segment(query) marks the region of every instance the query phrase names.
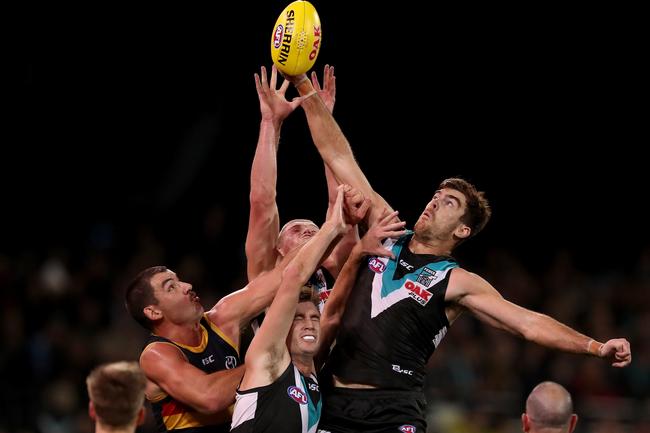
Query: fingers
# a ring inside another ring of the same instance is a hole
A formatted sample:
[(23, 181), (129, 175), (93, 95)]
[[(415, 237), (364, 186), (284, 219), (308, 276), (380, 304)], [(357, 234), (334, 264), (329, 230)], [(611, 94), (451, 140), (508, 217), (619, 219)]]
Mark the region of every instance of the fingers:
[(260, 96), (261, 96), (263, 91), (262, 88), (262, 86), (260, 80), (260, 76), (256, 73), (254, 73), (254, 77), (256, 88), (259, 97)]
[(269, 86), (271, 90), (276, 90), (277, 80), (277, 69), (275, 65), (276, 64), (273, 64), (271, 70), (271, 78)]
[(289, 85), (290, 84), (288, 80), (284, 80), (279, 90), (278, 89), (278, 94), (284, 96)]
[[(312, 85), (317, 92), (319, 92), (322, 90), (321, 89), (317, 75), (315, 71), (312, 71), (311, 76)], [(325, 77), (324, 78), (324, 84), (326, 84)]]
[(363, 219), (366, 215), (370, 207), (371, 203), (372, 203), (370, 199), (366, 198), (365, 198), (362, 203), (357, 209), (354, 213), (356, 218), (360, 219), (359, 220)]
[(261, 66), (261, 85), (264, 92), (267, 92), (269, 89), (268, 83), (267, 76), (266, 68), (263, 66)]

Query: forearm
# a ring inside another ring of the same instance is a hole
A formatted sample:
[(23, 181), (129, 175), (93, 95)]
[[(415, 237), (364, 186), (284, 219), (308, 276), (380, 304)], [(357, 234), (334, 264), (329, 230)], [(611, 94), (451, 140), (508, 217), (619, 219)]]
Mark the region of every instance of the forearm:
[(339, 232), (334, 225), (329, 222), (325, 222), (317, 234), (304, 245), (301, 248), (299, 253), (287, 267), (283, 273), (292, 273), (292, 278), (295, 278), (305, 283), (312, 274), (326, 253), (332, 246), (332, 242), (339, 236)]
[(580, 354), (591, 354), (598, 357), (598, 350), (602, 344), (587, 336), (571, 328), (544, 314), (531, 312), (534, 316), (529, 326), (529, 330), (523, 334), (525, 338), (538, 344), (551, 348), (568, 352)]
[(341, 166), (341, 162), (346, 159), (356, 164), (351, 147), (335, 120), (313, 87), (309, 80), (303, 80), (295, 86), (301, 96), (309, 96), (304, 99), (301, 105), (305, 112), (313, 140), (323, 160), (333, 172), (337, 179), (343, 183), (348, 183), (356, 186), (354, 182), (345, 175), (345, 168)]
[(281, 122), (269, 120), (262, 120), (260, 126), (260, 131), (257, 145), (251, 169), (251, 173), (250, 200), (252, 205), (256, 202), (275, 204), (277, 178), (277, 161), (276, 154), (279, 141), (280, 126)]
[[(235, 402), (235, 396), (237, 387), (241, 381), (245, 371), (245, 366), (241, 365), (233, 369), (225, 370), (207, 375), (207, 381), (208, 385), (206, 395), (207, 400), (210, 401), (210, 412), (217, 412), (226, 409)], [(203, 387), (203, 383), (196, 386)]]
[(359, 267), (364, 257), (364, 255), (360, 248), (355, 247), (351, 250), (349, 255), (337, 277), (335, 285), (323, 311), (322, 318), (322, 322), (338, 324), (343, 313), (350, 293), (356, 279)]

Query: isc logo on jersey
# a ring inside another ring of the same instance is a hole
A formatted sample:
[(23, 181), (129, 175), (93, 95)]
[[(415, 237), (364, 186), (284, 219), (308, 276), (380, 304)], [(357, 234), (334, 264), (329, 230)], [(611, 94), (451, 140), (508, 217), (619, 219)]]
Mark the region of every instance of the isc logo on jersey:
[(301, 389), (300, 389), (295, 386), (290, 386), (287, 390), (287, 392), (290, 398), (291, 398), (295, 401), (300, 404), (307, 404), (307, 396), (303, 393)]
[(425, 306), (429, 301), (431, 299), (432, 293), (423, 286), (417, 283), (410, 280), (407, 280), (402, 287), (408, 291), (408, 295), (422, 306)]
[(386, 265), (376, 257), (374, 257), (369, 259), (368, 264), (369, 269), (376, 273), (383, 273), (386, 267)]

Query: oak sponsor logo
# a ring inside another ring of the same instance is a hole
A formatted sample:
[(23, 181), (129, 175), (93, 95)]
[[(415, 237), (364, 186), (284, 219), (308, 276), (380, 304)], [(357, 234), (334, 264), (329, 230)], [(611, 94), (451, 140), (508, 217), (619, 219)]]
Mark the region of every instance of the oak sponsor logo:
[(417, 283), (407, 279), (403, 286), (408, 292), (408, 296), (410, 297), (420, 304), (420, 305), (425, 306), (429, 301), (431, 299), (432, 293), (428, 291), (425, 287)]
[(320, 41), (321, 41), (321, 31), (320, 26), (314, 26), (313, 30), (314, 38), (313, 46), (311, 52), (310, 50), (309, 58), (310, 60), (314, 60), (318, 53)]

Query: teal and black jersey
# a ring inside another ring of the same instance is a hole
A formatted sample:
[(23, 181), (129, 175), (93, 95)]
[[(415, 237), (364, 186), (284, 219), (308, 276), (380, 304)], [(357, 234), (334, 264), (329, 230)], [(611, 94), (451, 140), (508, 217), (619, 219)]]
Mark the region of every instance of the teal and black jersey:
[(394, 253), (396, 261), (389, 258), (369, 257), (361, 264), (355, 285), (351, 292), (346, 310), (342, 319), (335, 346), (327, 362), (326, 370), (347, 381), (372, 385), (384, 389), (398, 389), (414, 391), (422, 389), (425, 375), (425, 364), (448, 330), (449, 323), (445, 313), (445, 295), (451, 271), (458, 266), (454, 258), (423, 254), (414, 254), (407, 248), (413, 232), (409, 232), (397, 240), (387, 239), (383, 245)]
[(304, 376), (291, 362), (281, 376), (274, 382), (268, 385), (237, 392), (231, 432), (236, 433), (315, 433), (319, 422), (321, 411), (321, 396), (316, 376), (312, 374), (309, 378)]
[[(204, 315), (200, 323), (202, 334), (201, 344), (195, 347), (180, 344), (163, 337), (151, 334), (148, 339), (145, 347), (155, 343), (163, 343), (173, 345), (181, 351), (190, 364), (208, 374), (218, 371), (234, 368), (241, 364), (239, 357), (237, 345), (233, 342), (215, 325)], [(208, 415), (199, 413), (194, 409), (176, 400), (171, 396), (165, 393), (155, 396), (149, 396), (158, 432), (199, 433), (216, 433), (229, 432), (231, 410), (227, 410), (217, 413)]]

